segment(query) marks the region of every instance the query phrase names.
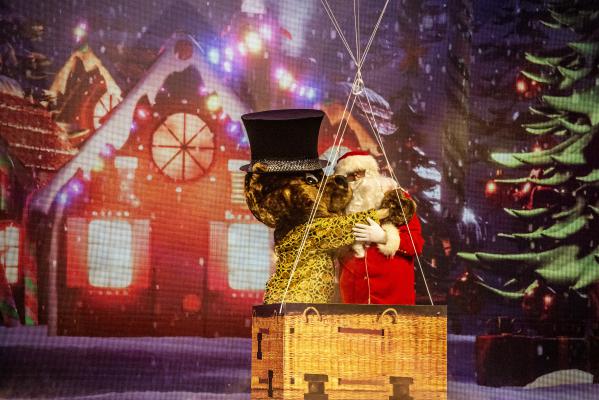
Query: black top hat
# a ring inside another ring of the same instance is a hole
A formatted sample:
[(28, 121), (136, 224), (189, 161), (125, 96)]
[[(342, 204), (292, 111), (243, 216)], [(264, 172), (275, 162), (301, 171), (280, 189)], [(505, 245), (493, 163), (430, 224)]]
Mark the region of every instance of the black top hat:
[(320, 169), (326, 165), (326, 161), (318, 160), (318, 137), (320, 125), (324, 115), (323, 111), (311, 109), (281, 109), (246, 114), (241, 117), (248, 135), (251, 149), (251, 164), (241, 166), (241, 170), (251, 172), (255, 163), (260, 163), (266, 167), (266, 172), (281, 172), (312, 171)]

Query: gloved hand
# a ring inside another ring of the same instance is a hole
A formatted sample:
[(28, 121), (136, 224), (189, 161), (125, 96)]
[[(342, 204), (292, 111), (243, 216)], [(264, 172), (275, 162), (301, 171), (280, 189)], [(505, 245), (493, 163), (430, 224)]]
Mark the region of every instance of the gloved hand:
[(386, 233), (380, 225), (370, 218), (368, 218), (369, 225), (363, 224), (356, 224), (352, 229), (355, 238), (357, 242), (384, 243), (387, 241)]

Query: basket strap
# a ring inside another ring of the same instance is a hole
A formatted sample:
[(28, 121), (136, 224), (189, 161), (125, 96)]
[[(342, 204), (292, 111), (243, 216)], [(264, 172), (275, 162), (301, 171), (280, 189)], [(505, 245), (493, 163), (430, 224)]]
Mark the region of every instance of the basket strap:
[(313, 306), (308, 306), (310, 307), (306, 307), (306, 308), (303, 312), (303, 317), (304, 317), (306, 322), (308, 322), (308, 312), (313, 311), (318, 317), (320, 322), (321, 320), (322, 322), (322, 317), (319, 311)]
[(338, 333), (359, 334), (364, 334), (380, 336), (384, 336), (384, 329), (374, 329), (358, 328), (342, 327), (338, 327)]
[(268, 377), (266, 378), (259, 378), (258, 381), (259, 384), (268, 384), (268, 397), (273, 397), (273, 391), (272, 382), (274, 373), (273, 370), (268, 370)]
[(377, 319), (377, 321), (382, 320), (383, 317), (388, 313), (390, 313), (392, 318), (392, 322), (393, 324), (397, 323), (397, 321), (399, 317), (397, 310), (393, 308), (389, 307), (390, 308), (385, 309)]

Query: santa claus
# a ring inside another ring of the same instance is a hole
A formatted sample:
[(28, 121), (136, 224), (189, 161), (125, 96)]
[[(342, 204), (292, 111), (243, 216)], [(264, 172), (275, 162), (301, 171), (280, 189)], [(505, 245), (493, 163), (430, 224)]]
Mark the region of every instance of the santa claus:
[[(369, 219), (369, 225), (357, 224), (354, 230), (356, 241), (351, 250), (340, 257), (340, 293), (344, 303), (379, 304), (415, 304), (415, 282), (414, 257), (422, 251), (423, 242), (420, 223), (415, 213), (407, 225), (396, 226), (387, 222), (381, 226)], [(335, 168), (335, 173), (346, 176), (354, 195), (346, 210), (347, 214), (380, 207), (385, 192), (399, 187), (396, 181), (380, 174), (378, 163), (370, 153), (363, 151), (352, 151), (340, 157)]]

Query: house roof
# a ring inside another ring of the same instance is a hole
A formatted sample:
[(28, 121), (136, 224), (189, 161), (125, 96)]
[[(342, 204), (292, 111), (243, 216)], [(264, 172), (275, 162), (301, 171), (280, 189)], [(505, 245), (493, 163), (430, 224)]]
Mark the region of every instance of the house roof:
[(90, 47), (85, 47), (72, 53), (67, 61), (57, 74), (49, 90), (52, 94), (57, 95), (60, 93), (64, 94), (67, 88), (68, 80), (78, 61), (82, 64), (86, 72), (97, 70), (104, 80), (106, 86), (107, 92), (116, 96), (121, 97), (121, 89), (103, 63), (95, 54)]
[(166, 79), (175, 72), (183, 71), (189, 67), (195, 68), (200, 74), (207, 90), (216, 92), (220, 98), (223, 105), (223, 110), (233, 121), (240, 121), (241, 115), (250, 111), (249, 107), (243, 103), (235, 93), (225, 84), (204, 59), (203, 51), (193, 37), (187, 34), (177, 33), (168, 40), (156, 60), (148, 69), (145, 75), (124, 97), (122, 102), (112, 111), (107, 119), (82, 145), (78, 154), (60, 169), (49, 184), (35, 194), (32, 205), (37, 210), (47, 213), (62, 187), (79, 171), (87, 172), (91, 170), (99, 157), (102, 150), (109, 144), (117, 150), (126, 144), (130, 135), (135, 109), (139, 101), (143, 96), (147, 96), (150, 102), (154, 103), (155, 99)]
[(71, 145), (65, 134), (53, 120), (50, 113), (44, 109), (36, 106), (25, 99), (9, 94), (0, 92), (0, 138), (5, 142), (10, 156), (16, 158), (23, 166), (37, 170), (50, 171), (56, 171), (77, 154), (77, 150)]

